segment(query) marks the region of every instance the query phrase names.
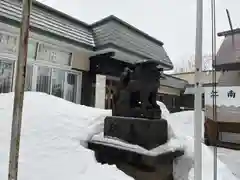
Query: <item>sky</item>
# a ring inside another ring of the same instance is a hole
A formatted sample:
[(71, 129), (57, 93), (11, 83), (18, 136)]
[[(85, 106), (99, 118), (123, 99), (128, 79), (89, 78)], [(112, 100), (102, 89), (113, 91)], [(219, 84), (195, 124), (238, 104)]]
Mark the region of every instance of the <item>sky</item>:
[[(196, 0), (100, 0), (38, 0), (45, 4), (72, 16), (80, 20), (90, 24), (103, 18), (110, 15), (114, 15), (152, 36), (161, 41), (164, 42), (164, 47), (173, 63), (177, 67), (182, 66), (182, 63), (194, 56), (195, 50), (196, 18)], [(216, 23), (217, 32), (219, 32), (230, 29), (226, 13), (226, 9), (229, 9), (234, 29), (235, 28), (240, 27), (240, 22), (237, 18), (240, 14), (239, 8), (240, 4), (240, 0), (216, 0)], [(207, 54), (211, 53), (212, 42), (211, 27), (211, 17), (210, 0), (204, 0), (203, 29), (203, 54)], [(217, 49), (218, 49), (223, 39), (217, 36)]]

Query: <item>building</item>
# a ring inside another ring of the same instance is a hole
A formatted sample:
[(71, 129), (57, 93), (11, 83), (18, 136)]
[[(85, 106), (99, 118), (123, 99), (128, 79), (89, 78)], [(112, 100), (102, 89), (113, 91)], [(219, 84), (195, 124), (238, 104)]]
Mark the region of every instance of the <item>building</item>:
[[(184, 94), (182, 95), (181, 106), (185, 108), (186, 109), (194, 109), (194, 94), (195, 86), (194, 88), (195, 80), (195, 72), (185, 72), (183, 73), (176, 73), (171, 75), (173, 76), (182, 79), (186, 81), (187, 81), (186, 88)], [(212, 82), (212, 71), (203, 71), (200, 79), (201, 79), (202, 86), (203, 90), (202, 95), (202, 102), (203, 108), (205, 105), (205, 98), (204, 93), (206, 88), (212, 87), (213, 83)], [(220, 77), (222, 76), (223, 72), (219, 71), (216, 73), (217, 84), (218, 82)]]
[[(218, 33), (218, 36), (225, 36), (224, 40), (219, 49), (216, 59), (216, 63), (215, 70), (222, 72), (220, 78), (219, 76), (216, 92), (213, 94), (211, 89), (205, 91), (205, 130), (205, 136), (207, 143), (211, 144), (215, 144), (217, 141), (217, 145), (225, 147), (240, 149), (240, 98), (238, 95), (240, 92), (240, 56), (239, 52), (240, 44), (240, 29), (235, 29), (235, 30)], [(212, 95), (217, 95), (216, 96), (216, 117), (213, 116), (213, 110)]]
[[(114, 16), (110, 16), (92, 24), (87, 24), (54, 9), (35, 1), (34, 0), (31, 14), (30, 27), (30, 36), (28, 48), (28, 58), (25, 90), (43, 92), (77, 103), (102, 108), (111, 108), (111, 98), (120, 74), (124, 67), (137, 61), (148, 59), (159, 60), (161, 71), (173, 69), (173, 65), (164, 48), (163, 43)], [(21, 6), (19, 1), (0, 0), (0, 93), (11, 92), (14, 86), (15, 68), (17, 57), (19, 28), (21, 17)], [(159, 97), (167, 94), (171, 98), (176, 99), (184, 90), (186, 82), (177, 78), (166, 76), (161, 85), (159, 92)]]
[[(217, 53), (216, 60), (216, 92), (213, 92), (213, 81), (212, 75), (213, 71), (203, 71), (202, 73), (201, 82), (203, 86), (202, 91), (202, 99), (203, 109), (205, 112), (205, 143), (212, 145), (216, 144), (220, 146), (233, 148), (240, 149), (240, 108), (240, 100), (238, 95), (240, 92), (240, 59), (238, 50), (240, 49), (240, 29), (234, 29), (236, 30), (218, 33), (218, 36), (224, 36), (225, 38)], [(188, 83), (181, 102), (183, 103), (180, 105), (188, 109), (194, 109), (194, 84), (195, 72), (189, 72), (185, 73), (171, 74), (174, 76), (186, 80)], [(213, 96), (216, 96), (216, 102), (217, 112), (216, 117), (213, 117)]]

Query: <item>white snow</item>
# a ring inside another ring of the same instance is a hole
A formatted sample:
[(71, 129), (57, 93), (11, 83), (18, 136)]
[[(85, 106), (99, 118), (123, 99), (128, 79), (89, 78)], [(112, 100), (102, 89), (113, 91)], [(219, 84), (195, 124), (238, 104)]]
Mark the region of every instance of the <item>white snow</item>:
[[(181, 111), (183, 112), (172, 113), (168, 118), (168, 122), (174, 130), (174, 131), (178, 136), (183, 137), (194, 137), (194, 117), (194, 111)], [(202, 110), (202, 130), (204, 129), (204, 113)], [(204, 137), (204, 131), (202, 131), (202, 137), (203, 139)]]
[[(132, 179), (119, 170), (114, 166), (102, 165), (96, 162), (93, 152), (87, 149), (83, 146), (85, 141), (90, 138), (96, 133), (102, 132), (103, 126), (103, 120), (106, 115), (111, 115), (110, 111), (103, 110), (74, 104), (65, 100), (41, 93), (27, 92), (25, 95), (21, 142), (19, 164), (19, 180), (51, 180), (55, 179), (60, 180), (78, 180), (82, 179), (87, 180), (93, 180), (97, 179), (102, 180), (128, 180)], [(7, 94), (0, 94), (0, 180), (6, 180), (7, 178), (11, 128), (12, 115), (13, 93)], [(82, 143), (80, 145), (80, 139)]]
[(219, 159), (227, 165), (228, 167), (233, 173), (234, 174), (239, 178), (240, 178), (240, 170), (239, 172), (240, 166), (240, 152), (239, 150), (235, 150), (222, 148), (218, 148), (217, 151)]
[[(86, 140), (94, 139), (102, 142), (103, 120), (107, 115), (111, 115), (110, 111), (103, 110), (74, 104), (58, 98), (41, 93), (27, 92), (25, 95), (23, 120), (19, 170), (19, 180), (51, 180), (55, 179), (62, 180), (77, 180), (82, 179), (93, 180), (97, 179), (110, 180), (128, 180), (132, 179), (119, 170), (114, 166), (102, 165), (96, 162), (93, 152), (84, 147)], [(189, 111), (170, 114), (163, 103), (159, 102), (163, 113), (163, 118), (167, 119), (169, 123), (169, 143), (150, 152), (149, 155), (165, 151), (169, 147), (173, 148), (185, 146), (186, 154), (175, 161), (174, 168), (174, 176), (176, 180), (193, 180), (193, 155), (194, 151), (193, 142), (193, 111)], [(7, 94), (0, 94), (0, 175), (0, 180), (7, 180), (10, 135), (12, 111), (13, 93)], [(213, 180), (213, 154), (210, 148), (202, 144), (203, 154), (203, 180)], [(237, 180), (225, 164), (218, 160), (218, 180)], [(109, 139), (106, 143), (111, 143), (123, 147), (127, 145), (123, 142), (119, 144), (119, 140)], [(128, 146), (135, 150), (146, 153), (146, 150), (138, 146)]]
[[(193, 166), (194, 160), (193, 162), (194, 152), (194, 133), (193, 129), (194, 129), (193, 125), (194, 121), (194, 111), (182, 111), (184, 112), (174, 113), (169, 115), (167, 119), (174, 132), (175, 136), (185, 144), (185, 150), (186, 154), (178, 159), (175, 163), (174, 170), (174, 174), (176, 179), (185, 180), (194, 180), (194, 171)], [(209, 147), (202, 143), (202, 176), (204, 180), (212, 180), (213, 178), (213, 152), (210, 147)], [(234, 176), (232, 172), (229, 169), (223, 162), (218, 159), (217, 166), (217, 174), (218, 180), (224, 180), (226, 179), (237, 180), (238, 178)]]

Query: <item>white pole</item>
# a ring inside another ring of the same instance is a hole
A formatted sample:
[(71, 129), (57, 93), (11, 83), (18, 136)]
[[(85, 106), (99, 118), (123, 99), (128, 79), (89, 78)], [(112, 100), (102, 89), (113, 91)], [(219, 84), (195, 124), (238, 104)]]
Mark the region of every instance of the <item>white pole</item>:
[[(216, 104), (216, 72), (215, 68), (216, 62), (216, 5), (215, 0), (211, 0), (211, 10), (212, 28), (212, 70), (213, 92), (213, 120), (217, 121)], [(217, 180), (217, 144), (215, 144), (214, 149), (214, 161), (213, 165), (214, 173), (213, 180)], [(218, 131), (217, 132), (218, 134)], [(217, 139), (216, 140), (217, 142)]]
[(194, 120), (195, 118), (194, 125), (194, 174), (195, 180), (202, 180), (202, 128), (202, 85), (200, 81), (201, 80), (202, 68), (202, 41), (203, 21), (203, 0), (197, 0), (197, 8), (196, 29), (196, 39), (195, 60), (195, 105)]
[(8, 180), (17, 180), (18, 172), (18, 162), (19, 156), (20, 140), (21, 130), (22, 112), (23, 108), (24, 90), (25, 82), (26, 66), (27, 60), (28, 44), (29, 28), (30, 14), (32, 2), (32, 0), (23, 0), (22, 19), (20, 33), (19, 45), (18, 52), (18, 57), (16, 69), (15, 87), (13, 113), (11, 135), (10, 151), (9, 160), (9, 165)]

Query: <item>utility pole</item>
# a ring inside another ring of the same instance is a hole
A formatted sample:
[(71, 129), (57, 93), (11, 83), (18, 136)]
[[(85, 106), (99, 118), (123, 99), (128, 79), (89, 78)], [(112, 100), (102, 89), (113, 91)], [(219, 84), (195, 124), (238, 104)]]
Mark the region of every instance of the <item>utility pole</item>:
[(16, 69), (15, 87), (14, 94), (14, 98), (13, 113), (12, 120), (11, 139), (10, 146), (9, 165), (8, 180), (17, 180), (18, 172), (18, 161), (19, 157), (20, 141), (21, 132), (22, 112), (23, 108), (24, 92), (25, 81), (26, 67), (27, 60), (28, 46), (29, 29), (30, 19), (30, 14), (31, 10), (32, 0), (23, 0), (22, 7), (22, 20), (20, 30), (20, 34), (18, 52), (18, 57)]
[(195, 59), (195, 90), (194, 119), (194, 179), (197, 180), (202, 180), (202, 85), (200, 81), (201, 81), (202, 69), (202, 42), (203, 22), (203, 0), (197, 0), (197, 7), (196, 28), (196, 38)]

